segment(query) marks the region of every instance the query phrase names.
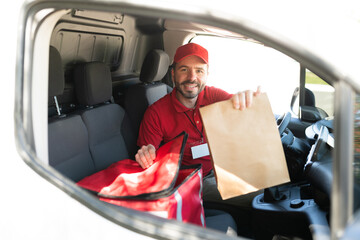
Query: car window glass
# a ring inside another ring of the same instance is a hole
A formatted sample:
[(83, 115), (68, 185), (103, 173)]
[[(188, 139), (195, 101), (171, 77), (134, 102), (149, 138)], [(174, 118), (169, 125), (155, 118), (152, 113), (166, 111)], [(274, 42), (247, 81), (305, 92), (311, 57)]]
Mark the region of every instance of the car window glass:
[(300, 66), (297, 62), (283, 54), (273, 49), (254, 42), (231, 38), (224, 38), (200, 35), (192, 39), (192, 42), (197, 43), (208, 49), (209, 55), (209, 76), (207, 85), (220, 88), (230, 93), (234, 93), (249, 89), (256, 90), (257, 86), (261, 86), (262, 91), (267, 93), (274, 113), (279, 114), (289, 111), (291, 99), (295, 88), (299, 85), (299, 78)]
[(354, 131), (354, 164), (353, 168), (354, 174), (354, 183), (355, 189), (354, 198), (354, 209), (355, 211), (360, 208), (360, 197), (359, 193), (360, 189), (360, 94), (357, 94), (356, 98), (355, 107)]
[[(315, 107), (320, 108), (326, 112), (329, 116), (333, 116), (334, 112), (334, 88), (319, 77), (307, 69), (306, 68), (305, 83), (305, 87), (313, 93), (315, 101)], [(305, 95), (305, 101), (309, 101), (309, 95)]]

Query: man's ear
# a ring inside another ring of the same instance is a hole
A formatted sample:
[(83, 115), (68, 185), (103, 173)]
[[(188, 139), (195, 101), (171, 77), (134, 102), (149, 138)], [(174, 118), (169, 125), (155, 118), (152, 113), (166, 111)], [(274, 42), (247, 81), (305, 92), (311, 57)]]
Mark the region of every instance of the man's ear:
[(174, 77), (174, 67), (172, 67), (171, 70), (171, 78), (173, 85), (174, 86), (175, 86)]

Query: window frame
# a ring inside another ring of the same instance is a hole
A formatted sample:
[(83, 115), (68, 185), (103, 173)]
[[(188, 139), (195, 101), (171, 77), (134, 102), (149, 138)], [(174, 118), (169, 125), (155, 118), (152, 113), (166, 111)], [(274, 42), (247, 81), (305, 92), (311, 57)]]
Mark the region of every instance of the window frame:
[[(41, 1), (25, 2), (20, 15), (19, 40), (17, 57), (16, 78), (15, 109), (14, 113), (16, 142), (20, 155), (31, 168), (45, 179), (53, 184), (89, 208), (117, 224), (149, 236), (171, 239), (175, 236), (214, 239), (220, 236), (226, 239), (226, 236), (218, 234), (212, 231), (200, 231), (197, 227), (166, 221), (162, 221), (156, 218), (150, 217), (146, 214), (136, 213), (131, 210), (114, 211), (114, 207), (101, 203), (88, 193), (84, 191), (39, 160), (35, 146), (37, 144), (34, 136), (33, 121), (34, 107), (32, 87), (33, 81), (33, 57), (37, 54), (34, 50), (34, 40), (44, 19), (36, 19), (36, 14), (43, 9), (50, 8), (56, 9), (77, 8), (85, 8), (91, 10), (113, 11), (117, 9), (122, 12), (133, 14), (155, 15), (165, 18), (172, 18), (180, 20), (185, 16), (191, 16), (191, 20), (220, 27), (227, 26), (228, 30), (245, 33), (248, 37), (256, 39), (273, 48), (299, 61), (317, 75), (322, 76), (335, 86), (335, 128), (337, 133), (335, 137), (334, 174), (334, 184), (331, 223), (332, 221), (332, 233), (334, 238), (340, 235), (351, 215), (348, 202), (344, 199), (352, 194), (346, 190), (341, 197), (338, 191), (345, 184), (346, 189), (351, 181), (347, 179), (343, 180), (342, 176), (349, 173), (353, 159), (353, 152), (350, 146), (348, 148), (345, 144), (353, 141), (352, 135), (353, 131), (351, 127), (352, 118), (349, 126), (345, 125), (350, 121), (345, 118), (351, 116), (350, 109), (346, 104), (350, 97), (354, 95), (354, 91), (360, 92), (360, 87), (355, 80), (333, 70), (333, 66), (313, 53), (280, 35), (275, 34), (263, 26), (254, 23), (247, 19), (236, 18), (236, 22), (220, 12), (216, 19), (207, 11), (185, 11), (185, 7), (177, 9), (166, 7), (158, 8), (156, 3), (147, 5), (140, 3), (112, 2), (106, 5), (101, 1), (96, 0), (88, 1), (82, 0), (71, 2), (55, 1)], [(161, 226), (165, 224), (169, 227), (164, 230)], [(341, 210), (345, 207), (346, 211), (340, 212), (335, 209)], [(340, 163), (347, 163), (342, 167)]]

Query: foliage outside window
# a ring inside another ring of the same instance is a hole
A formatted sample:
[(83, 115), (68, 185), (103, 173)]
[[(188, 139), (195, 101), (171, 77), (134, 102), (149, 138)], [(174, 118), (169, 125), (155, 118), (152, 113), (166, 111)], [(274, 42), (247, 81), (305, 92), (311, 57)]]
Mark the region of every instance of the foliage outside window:
[[(360, 95), (358, 94), (357, 93), (355, 105), (355, 109), (354, 136), (354, 182), (355, 188), (360, 188)], [(355, 210), (359, 208), (360, 208), (358, 201), (359, 202), (360, 201), (360, 197), (355, 194), (354, 195), (355, 199), (354, 200), (355, 206)]]
[(315, 97), (315, 106), (324, 110), (329, 116), (333, 116), (334, 114), (334, 88), (319, 77), (310, 71), (306, 69), (305, 82), (305, 87), (313, 92)]

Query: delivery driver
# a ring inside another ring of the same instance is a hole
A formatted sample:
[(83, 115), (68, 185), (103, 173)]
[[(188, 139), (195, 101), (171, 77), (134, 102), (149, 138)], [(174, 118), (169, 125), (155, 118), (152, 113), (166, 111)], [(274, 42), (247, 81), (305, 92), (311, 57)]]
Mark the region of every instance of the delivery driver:
[(218, 88), (206, 86), (209, 65), (208, 58), (208, 53), (206, 49), (199, 45), (194, 43), (189, 43), (178, 48), (175, 54), (171, 74), (175, 86), (172, 92), (168, 94), (150, 106), (145, 113), (140, 127), (137, 145), (141, 147), (135, 156), (136, 160), (143, 168), (147, 168), (152, 165), (156, 155), (156, 151), (162, 143), (168, 142), (176, 137), (184, 131), (188, 133), (188, 138), (183, 155), (182, 164), (189, 165), (201, 163), (204, 175), (204, 186), (203, 197), (206, 202), (207, 198), (222, 200), (216, 187), (216, 183), (212, 169), (212, 165), (208, 147), (206, 141), (203, 125), (200, 116), (199, 108), (220, 101), (227, 100), (231, 98), (235, 109), (242, 110), (251, 106), (253, 98), (260, 93), (260, 88), (255, 92), (249, 90), (232, 95)]

